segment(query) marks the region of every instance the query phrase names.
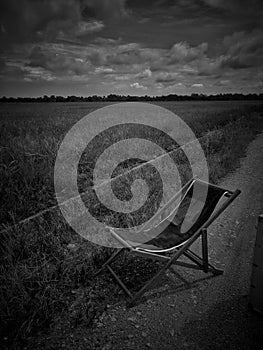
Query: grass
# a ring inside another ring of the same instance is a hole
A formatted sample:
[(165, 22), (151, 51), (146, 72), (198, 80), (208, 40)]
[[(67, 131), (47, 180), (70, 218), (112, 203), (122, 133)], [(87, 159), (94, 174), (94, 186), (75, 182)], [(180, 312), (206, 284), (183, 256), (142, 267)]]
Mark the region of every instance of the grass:
[[(1, 340), (6, 344), (15, 344), (19, 346), (38, 331), (49, 326), (62, 313), (72, 326), (84, 321), (89, 327), (97, 315), (113, 300), (118, 300), (120, 296), (109, 278), (93, 281), (92, 274), (109, 254), (111, 250), (94, 245), (80, 237), (66, 224), (58, 210), (54, 210), (23, 225), (17, 226), (10, 231), (1, 233), (0, 299)], [(78, 119), (102, 105), (97, 103), (70, 104), (0, 104), (0, 175), (1, 181), (0, 216), (1, 228), (7, 227), (43, 209), (56, 204), (53, 187), (53, 170), (57, 149), (66, 132)], [(238, 166), (249, 142), (263, 129), (262, 103), (239, 102), (186, 102), (178, 103), (168, 102), (159, 104), (175, 112), (185, 120), (194, 131), (198, 137), (202, 137), (201, 144), (207, 157), (211, 181), (215, 183)], [(187, 167), (182, 159), (177, 158), (182, 174), (187, 178)], [(120, 189), (127, 178), (121, 178), (115, 185)]]

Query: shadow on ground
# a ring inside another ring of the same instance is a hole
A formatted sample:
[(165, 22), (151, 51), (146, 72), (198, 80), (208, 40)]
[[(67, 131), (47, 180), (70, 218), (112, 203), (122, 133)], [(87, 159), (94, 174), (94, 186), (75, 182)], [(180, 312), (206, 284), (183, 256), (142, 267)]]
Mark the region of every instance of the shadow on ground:
[(177, 349), (186, 348), (208, 350), (226, 349), (231, 350), (237, 349), (252, 350), (259, 350), (263, 349), (263, 316), (253, 311), (249, 308), (247, 298), (245, 297), (231, 298), (227, 301), (218, 303), (213, 307), (200, 319), (195, 320), (188, 323), (181, 330), (179, 338), (178, 336)]

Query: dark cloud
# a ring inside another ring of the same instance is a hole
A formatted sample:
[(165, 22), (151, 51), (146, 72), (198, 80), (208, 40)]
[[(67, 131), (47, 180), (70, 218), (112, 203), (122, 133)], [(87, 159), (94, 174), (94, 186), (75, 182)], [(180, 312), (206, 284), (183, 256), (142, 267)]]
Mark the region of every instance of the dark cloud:
[(169, 83), (174, 82), (178, 80), (178, 73), (166, 72), (159, 72), (155, 77), (155, 81), (158, 83)]
[(120, 45), (115, 48), (115, 50), (111, 50), (107, 55), (106, 60), (107, 64), (112, 65), (125, 65), (146, 64), (150, 64), (158, 60), (160, 56), (160, 52), (157, 50), (146, 48), (141, 47), (138, 43), (129, 43), (131, 44)]
[(0, 71), (2, 71), (5, 67), (5, 63), (4, 59), (0, 58)]
[(236, 32), (229, 36), (226, 36), (223, 41), (223, 47), (225, 51), (221, 61), (221, 67), (229, 67), (235, 69), (240, 69), (244, 68), (262, 66), (263, 58), (263, 40), (262, 31), (255, 30), (251, 32), (246, 32), (244, 31), (240, 32)]
[(251, 29), (262, 25), (263, 5), (263, 0), (178, 0), (128, 0), (127, 4), (139, 16), (144, 17), (151, 16), (151, 18), (162, 17), (168, 24), (173, 21), (186, 21), (193, 20), (199, 23), (198, 31), (202, 31), (202, 26), (208, 22), (214, 22), (215, 25), (221, 24), (222, 25), (233, 26), (237, 29), (238, 26), (246, 26), (247, 29)]
[(191, 47), (187, 42), (181, 42), (173, 45), (171, 49), (169, 54), (170, 58), (169, 57), (168, 63), (171, 64), (183, 62), (185, 63), (193, 61), (199, 58), (202, 58), (206, 52), (208, 47), (207, 43), (203, 43), (195, 47)]
[(147, 19), (147, 15), (151, 15), (151, 17), (161, 17), (165, 20), (169, 21), (174, 20), (180, 21), (185, 19), (194, 18), (204, 17), (209, 16), (214, 18), (218, 16), (218, 11), (215, 11), (215, 9), (205, 3), (205, 1), (199, 0), (141, 0), (128, 0), (127, 5), (135, 12), (143, 17), (143, 12)]
[(220, 14), (222, 22), (224, 21), (227, 23), (232, 24), (232, 26), (235, 26), (235, 30), (242, 28), (244, 28), (247, 30), (251, 30), (257, 28), (262, 28), (263, 4), (263, 0), (249, 0), (251, 1), (243, 0), (203, 0), (203, 2), (207, 7), (217, 11)]
[(2, 0), (0, 7), (0, 20), (3, 30), (1, 33), (1, 42), (18, 42), (35, 40), (42, 35), (42, 30), (47, 30), (48, 26), (56, 23), (56, 30), (59, 30), (63, 26), (71, 24), (75, 21), (80, 19), (80, 14), (79, 9), (74, 1), (70, 1), (56, 0), (58, 1), (22, 0), (18, 1), (14, 0)]
[(261, 31), (255, 30), (251, 32), (240, 31), (242, 32), (236, 32), (231, 35), (227, 36), (223, 39), (223, 45), (227, 53), (234, 55), (244, 54), (255, 53), (263, 48), (263, 35)]
[(69, 32), (80, 28), (78, 23), (82, 23), (82, 27), (85, 27), (85, 22), (90, 22), (90, 20), (96, 20), (109, 21), (118, 19), (126, 14), (125, 5), (125, 0), (44, 0), (1, 0), (0, 5), (0, 20), (1, 26), (0, 39), (2, 45), (14, 42), (26, 42), (35, 41), (48, 38), (49, 40), (56, 37), (60, 31), (64, 31)]
[(242, 57), (237, 57), (239, 56), (234, 57), (228, 56), (222, 56), (221, 62), (220, 63), (220, 67), (223, 68), (241, 69), (243, 69), (251, 67), (251, 66), (252, 65), (245, 61), (247, 60), (242, 60)]
[[(214, 86), (225, 88), (234, 88), (253, 80), (250, 85), (256, 89), (262, 88), (263, 44), (262, 27), (263, 1), (259, 0), (177, 0), (0, 0), (0, 42), (1, 48), (0, 59), (1, 79), (31, 83), (43, 81), (54, 84), (63, 80), (69, 89), (72, 81), (80, 81), (86, 87), (90, 81), (90, 93), (97, 91), (103, 93), (118, 91), (127, 93), (146, 90), (150, 93), (168, 93), (179, 90), (183, 93), (193, 88), (204, 90)], [(104, 91), (105, 86), (112, 91)]]
[(108, 20), (115, 20), (125, 16), (128, 14), (125, 4), (126, 0), (83, 0), (82, 3), (82, 15), (89, 18), (90, 16), (99, 19), (107, 21)]
[(236, 15), (242, 13), (253, 13), (254, 16), (256, 16), (255, 10), (260, 10), (261, 12), (263, 8), (262, 1), (260, 0), (249, 0), (251, 1), (243, 0), (230, 0), (232, 1), (226, 0), (203, 0), (204, 3), (212, 7), (217, 8), (225, 9), (229, 11), (235, 12)]
[(38, 46), (34, 47), (28, 59), (29, 59), (28, 67), (38, 67), (43, 68), (48, 71), (57, 75), (65, 74), (69, 75), (72, 74), (77, 75), (88, 74), (91, 70), (90, 64), (87, 60), (77, 59), (68, 55), (56, 53), (51, 51), (44, 51)]
[(92, 51), (87, 54), (87, 58), (93, 65), (97, 65), (100, 66), (105, 64), (106, 63), (106, 59), (104, 54), (102, 50), (97, 49)]
[(37, 47), (34, 47), (29, 57), (29, 65), (31, 65), (33, 67), (38, 66), (43, 67), (46, 65), (46, 61), (47, 57), (46, 56), (43, 52), (41, 48), (39, 46), (35, 46)]

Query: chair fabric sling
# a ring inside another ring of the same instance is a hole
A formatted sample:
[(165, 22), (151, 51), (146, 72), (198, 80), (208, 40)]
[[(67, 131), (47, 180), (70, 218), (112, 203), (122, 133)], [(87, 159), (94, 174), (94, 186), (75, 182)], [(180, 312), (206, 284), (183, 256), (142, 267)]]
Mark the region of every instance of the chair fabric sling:
[[(233, 192), (197, 179), (192, 179), (182, 190), (183, 193), (182, 198), (176, 208), (177, 210), (172, 219), (170, 214), (163, 219), (160, 223), (165, 223), (166, 227), (159, 235), (143, 243), (138, 244), (138, 241), (129, 240), (118, 230), (110, 228), (112, 235), (124, 247), (119, 249), (107, 260), (96, 274), (97, 275), (105, 268), (107, 268), (121, 287), (130, 298), (128, 305), (132, 306), (157, 279), (169, 268), (173, 265), (177, 265), (195, 269), (203, 270), (205, 272), (211, 272), (216, 276), (224, 272), (209, 264), (208, 258), (207, 229), (210, 225), (231, 203), (241, 192), (237, 190)], [(135, 294), (133, 295), (119, 278), (110, 265), (119, 255), (122, 252), (127, 249), (133, 254), (149, 259), (157, 259), (165, 262), (164, 266)], [(202, 248), (202, 258), (193, 252), (189, 247), (199, 238), (201, 238)], [(201, 194), (203, 186), (207, 186), (207, 193), (204, 203)], [(139, 234), (149, 233), (154, 226), (150, 228), (145, 226), (145, 232), (142, 230)], [(182, 256), (187, 257), (191, 263), (178, 260)], [(188, 209), (191, 202), (191, 210), (189, 215)], [(189, 229), (184, 229), (186, 224)], [(200, 213), (200, 205), (202, 205), (202, 209)], [(167, 224), (166, 220), (170, 220)], [(162, 213), (162, 208), (159, 214)], [(195, 191), (193, 190), (195, 185)]]
[[(180, 204), (176, 214), (174, 218), (169, 225), (161, 234), (144, 244), (143, 246), (146, 250), (148, 245), (155, 246), (159, 250), (163, 250), (171, 248), (178, 246), (190, 238), (197, 230), (200, 227), (206, 222), (211, 215), (219, 201), (226, 192), (225, 190), (217, 187), (208, 186), (208, 189), (205, 203), (199, 217), (195, 220), (196, 213), (193, 212), (191, 217), (188, 216), (187, 220), (191, 226), (185, 233), (181, 230), (183, 222), (185, 222), (185, 216), (189, 207), (192, 198), (193, 192), (193, 186), (190, 186), (185, 196)], [(201, 191), (204, 185), (201, 182), (197, 183), (197, 184)], [(198, 203), (198, 197), (193, 200)], [(190, 221), (195, 222), (192, 226)]]
[[(171, 222), (174, 212), (180, 208), (182, 208), (187, 202), (185, 199), (186, 196), (190, 198), (189, 194), (188, 194), (194, 183), (194, 179), (192, 179), (184, 185), (181, 190), (176, 193), (160, 210), (156, 212), (154, 216), (138, 229), (132, 230), (127, 234), (127, 230), (123, 231), (120, 229), (115, 229), (115, 233), (124, 240), (133, 246), (138, 246), (142, 247), (147, 245), (151, 245), (152, 236), (151, 232), (153, 228), (159, 227), (163, 226), (165, 228), (169, 222)], [(162, 248), (154, 247), (158, 250)], [(183, 210), (179, 210), (180, 213)], [(168, 209), (168, 214), (166, 212)]]

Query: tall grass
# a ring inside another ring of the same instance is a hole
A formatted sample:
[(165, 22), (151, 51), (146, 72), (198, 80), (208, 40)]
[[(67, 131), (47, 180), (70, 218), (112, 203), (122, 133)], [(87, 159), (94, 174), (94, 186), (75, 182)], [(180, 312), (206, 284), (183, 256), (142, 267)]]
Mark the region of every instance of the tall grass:
[[(1, 263), (0, 268), (0, 305), (1, 337), (5, 344), (11, 343), (22, 344), (32, 333), (49, 325), (57, 315), (64, 313), (74, 324), (83, 321), (90, 325), (96, 314), (106, 307), (109, 298), (119, 298), (118, 294), (108, 293), (113, 287), (108, 280), (103, 282), (92, 279), (93, 273), (109, 254), (111, 250), (94, 245), (78, 236), (65, 222), (58, 209), (0, 234)], [(95, 104), (51, 104), (36, 106), (37, 105), (0, 105), (0, 153), (1, 203), (0, 220), (2, 228), (7, 227), (43, 209), (56, 204), (53, 187), (53, 170), (57, 149), (66, 132), (80, 117), (102, 105)], [(248, 144), (263, 128), (262, 105), (249, 103), (195, 103), (165, 103), (161, 104), (183, 117), (201, 140), (201, 144), (207, 157), (211, 181), (216, 183), (221, 178), (238, 166)], [(180, 162), (181, 172), (186, 172), (185, 164)]]

